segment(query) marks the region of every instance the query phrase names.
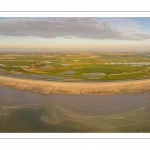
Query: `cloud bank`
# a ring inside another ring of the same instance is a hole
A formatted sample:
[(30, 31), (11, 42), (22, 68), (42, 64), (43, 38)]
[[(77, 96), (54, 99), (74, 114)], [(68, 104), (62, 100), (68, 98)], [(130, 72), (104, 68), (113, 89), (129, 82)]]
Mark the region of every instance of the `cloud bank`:
[(128, 24), (130, 28), (124, 29), (119, 28), (121, 27), (113, 26), (111, 21), (100, 20), (95, 18), (8, 18), (6, 19), (1, 19), (0, 22), (0, 36), (11, 36), (15, 37), (16, 36), (29, 36), (45, 38), (54, 38), (58, 37), (71, 38), (77, 37), (78, 38), (92, 39), (103, 40), (143, 40), (150, 39), (150, 34), (142, 33), (138, 28), (138, 26), (131, 24), (131, 27), (129, 21)]

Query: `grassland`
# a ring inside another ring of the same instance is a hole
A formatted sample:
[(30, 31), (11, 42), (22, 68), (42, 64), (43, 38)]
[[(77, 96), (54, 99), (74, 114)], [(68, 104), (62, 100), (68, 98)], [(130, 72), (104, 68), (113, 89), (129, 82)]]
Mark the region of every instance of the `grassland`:
[[(35, 53), (29, 54), (9, 54), (11, 53), (4, 54), (0, 54), (0, 73), (4, 75), (9, 75), (13, 76), (18, 75), (24, 75), (29, 79), (32, 75), (36, 75), (36, 79), (37, 78), (43, 75), (44, 76), (38, 79), (50, 78), (48, 79), (52, 80), (58, 80), (54, 77), (57, 77), (65, 81), (70, 80), (81, 81), (79, 80), (90, 81), (114, 81), (118, 80), (141, 79), (150, 79), (150, 54), (146, 53), (90, 53), (86, 52), (80, 53), (65, 53), (53, 53), (33, 54)], [(104, 75), (96, 75), (101, 73)], [(69, 73), (73, 71), (75, 73)], [(88, 74), (90, 75), (83, 75)]]

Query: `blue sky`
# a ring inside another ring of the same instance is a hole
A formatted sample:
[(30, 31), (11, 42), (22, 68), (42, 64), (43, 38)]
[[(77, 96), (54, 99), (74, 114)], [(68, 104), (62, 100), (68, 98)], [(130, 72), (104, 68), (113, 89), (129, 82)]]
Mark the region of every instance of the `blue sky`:
[(27, 18), (0, 18), (0, 48), (46, 48), (53, 49), (79, 50), (94, 50), (105, 51), (109, 50), (126, 51), (130, 51), (134, 50), (141, 51), (150, 51), (150, 18), (90, 18), (31, 18), (25, 17)]
[(144, 32), (149, 32), (150, 34), (150, 18), (145, 18), (147, 17), (143, 18), (145, 17), (141, 18), (140, 17), (138, 18), (127, 18), (125, 19), (130, 20), (134, 22), (140, 26), (139, 28)]

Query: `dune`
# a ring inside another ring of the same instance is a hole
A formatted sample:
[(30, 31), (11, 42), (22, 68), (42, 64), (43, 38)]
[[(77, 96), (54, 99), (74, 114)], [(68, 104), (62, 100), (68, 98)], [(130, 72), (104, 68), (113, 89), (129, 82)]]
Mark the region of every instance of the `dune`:
[(0, 76), (0, 86), (5, 86), (14, 88), (18, 90), (27, 90), (36, 92), (44, 94), (52, 94), (56, 93), (63, 94), (79, 94), (98, 95), (107, 95), (123, 93), (129, 93), (146, 92), (150, 91), (150, 79), (140, 80), (123, 81), (109, 82), (70, 82), (50, 81), (45, 81), (37, 80), (23, 79), (10, 77)]

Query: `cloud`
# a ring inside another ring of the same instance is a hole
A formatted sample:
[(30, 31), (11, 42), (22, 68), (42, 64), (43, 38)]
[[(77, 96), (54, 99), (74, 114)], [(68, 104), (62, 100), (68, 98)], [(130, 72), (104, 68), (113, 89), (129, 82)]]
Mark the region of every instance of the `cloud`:
[(150, 35), (148, 34), (141, 33), (139, 29), (138, 31), (138, 27), (136, 24), (127, 22), (122, 22), (124, 23), (126, 27), (128, 24), (128, 28), (121, 28), (121, 26), (117, 25), (113, 25), (112, 21), (108, 20), (99, 20), (95, 18), (7, 18), (9, 19), (4, 19), (0, 20), (0, 35), (3, 36), (30, 36), (46, 38), (50, 38), (63, 37), (70, 38), (75, 37), (89, 39), (97, 39), (101, 40), (105, 39), (124, 40), (141, 40), (150, 39)]
[(64, 27), (62, 26), (55, 26), (58, 28)]

